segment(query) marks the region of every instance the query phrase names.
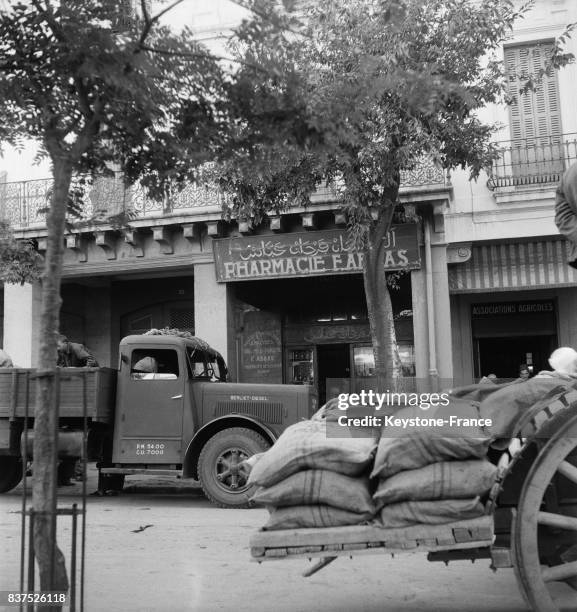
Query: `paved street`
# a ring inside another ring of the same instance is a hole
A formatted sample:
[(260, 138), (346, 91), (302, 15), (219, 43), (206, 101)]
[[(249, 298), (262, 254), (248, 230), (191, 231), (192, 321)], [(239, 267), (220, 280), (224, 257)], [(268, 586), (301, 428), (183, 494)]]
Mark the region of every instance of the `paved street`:
[[(282, 612), (317, 611), (373, 611), (415, 612), (425, 610), (444, 612), (520, 612), (525, 609), (511, 570), (502, 570), (493, 575), (487, 561), (450, 563), (449, 567), (426, 562), (425, 555), (405, 555), (395, 558), (373, 555), (339, 559), (311, 578), (302, 578), (300, 574), (310, 564), (304, 559), (258, 565), (249, 561), (248, 536), (265, 521), (266, 510), (225, 510), (213, 508), (195, 488), (157, 483), (145, 485), (128, 480), (127, 492), (117, 497), (90, 497), (88, 503), (86, 573), (86, 610), (143, 610), (267, 612), (274, 609)], [(0, 590), (17, 589), (19, 580), (20, 510), (21, 499), (17, 491), (0, 498), (0, 536), (3, 552), (0, 562)], [(58, 540), (67, 555), (70, 544), (70, 530), (65, 517)], [(76, 500), (79, 484), (63, 491), (60, 504), (69, 506)], [(91, 477), (89, 491), (94, 490)], [(148, 525), (143, 531), (133, 531)]]

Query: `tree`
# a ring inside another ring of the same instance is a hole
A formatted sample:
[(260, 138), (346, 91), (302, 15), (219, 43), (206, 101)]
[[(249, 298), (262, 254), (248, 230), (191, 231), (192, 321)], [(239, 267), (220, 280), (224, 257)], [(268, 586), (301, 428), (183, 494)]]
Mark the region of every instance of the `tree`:
[[(352, 236), (364, 255), (363, 273), (377, 377), (381, 382), (398, 374), (394, 322), (385, 275), (383, 245), (398, 204), (401, 172), (415, 167), (425, 156), (442, 169), (467, 168), (473, 179), (499, 155), (491, 137), (498, 127), (481, 122), (476, 112), (487, 104), (507, 102), (507, 81), (503, 65), (492, 54), (510, 34), (514, 22), (530, 7), (531, 1), (517, 10), (513, 0), (319, 0), (301, 5), (298, 13), (291, 11), (292, 2), (286, 2), (284, 11), (277, 2), (257, 0), (252, 4), (253, 18), (242, 26), (238, 52), (248, 64), (264, 67), (257, 85), (254, 70), (242, 66), (236, 101), (240, 114), (245, 116), (246, 132), (239, 130), (234, 158), (225, 160), (220, 170), (220, 182), (232, 195), (226, 214), (259, 222), (268, 213), (281, 211), (294, 204), (304, 204), (322, 178), (339, 187)], [(557, 68), (572, 60), (557, 44), (549, 66)], [(524, 75), (528, 83), (538, 82), (539, 75)]]
[[(221, 105), (224, 77), (218, 62), (185, 29), (179, 36), (158, 24), (162, 15), (183, 0), (177, 0), (152, 17), (146, 0), (142, 0), (140, 19), (125, 10), (127, 3), (108, 0), (34, 0), (14, 3), (0, 14), (0, 140), (17, 145), (28, 139), (40, 145), (40, 155), (49, 157), (54, 181), (47, 215), (48, 241), (43, 268), (39, 358), (34, 436), (33, 506), (36, 514), (34, 546), (39, 567), (41, 591), (69, 589), (62, 552), (57, 547), (53, 583), (50, 579), (51, 543), (56, 541), (49, 515), (56, 476), (52, 468), (56, 451), (53, 434), (57, 411), (53, 392), (60, 305), (60, 289), (66, 213), (75, 188), (71, 187), (73, 176), (109, 172), (110, 163), (120, 167), (129, 183), (140, 179), (153, 197), (164, 198), (171, 188), (194, 178), (194, 169), (208, 159), (226, 121)], [(183, 125), (188, 136), (195, 136), (185, 147), (176, 135)], [(161, 40), (163, 53), (154, 51)], [(17, 275), (6, 280), (22, 280)]]

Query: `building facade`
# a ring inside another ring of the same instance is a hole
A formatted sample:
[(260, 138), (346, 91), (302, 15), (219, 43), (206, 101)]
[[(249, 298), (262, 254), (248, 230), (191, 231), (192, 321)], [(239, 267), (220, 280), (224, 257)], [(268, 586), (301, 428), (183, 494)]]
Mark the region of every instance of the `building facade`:
[[(311, 382), (324, 397), (327, 379), (348, 378), (355, 384), (371, 376), (373, 364), (359, 256), (347, 245), (346, 221), (330, 188), (318, 191), (307, 208), (294, 208), (254, 229), (247, 223), (221, 222), (221, 194), (192, 185), (166, 203), (151, 202), (137, 186), (127, 190), (119, 179), (96, 182), (86, 197), (87, 210), (104, 208), (112, 213), (129, 210), (134, 214), (127, 231), (100, 224), (67, 234), (63, 276), (61, 332), (91, 348), (101, 365), (116, 367), (118, 341), (125, 335), (165, 326), (193, 331), (227, 357), (233, 379), (249, 382)], [(562, 344), (577, 346), (577, 274), (566, 265), (566, 245), (553, 225), (554, 191), (562, 171), (577, 157), (576, 71), (573, 65), (545, 79), (543, 87), (509, 108), (486, 108), (486, 119), (504, 124), (499, 138), (504, 153), (494, 167), (474, 183), (461, 171), (448, 176), (423, 159), (415, 170), (402, 176), (401, 202), (413, 211), (419, 222), (395, 224), (388, 237), (387, 269), (406, 270), (391, 293), (404, 375), (411, 377), (453, 379), (464, 384), (492, 371), (500, 377), (514, 377), (519, 364), (526, 361), (535, 371), (544, 367), (551, 349)], [(539, 67), (548, 46), (567, 24), (577, 20), (577, 8), (568, 0), (540, 1), (502, 49), (507, 66)], [(3, 321), (1, 343), (19, 366), (35, 366), (41, 286), (4, 286), (0, 293)], [(11, 221), (20, 236), (34, 239), (42, 253), (47, 236), (43, 216), (50, 180), (12, 181), (6, 175), (0, 184), (0, 214)]]
[[(484, 118), (502, 123), (499, 137), (502, 154), (489, 173), (474, 184), (458, 172), (453, 176), (454, 198), (445, 217), (446, 235), (451, 251), (448, 268), (455, 378), (479, 377), (493, 372), (502, 377), (516, 377), (520, 363), (526, 363), (534, 372), (548, 367), (547, 358), (552, 350), (561, 345), (577, 346), (577, 272), (567, 265), (567, 246), (554, 224), (554, 206), (555, 190), (564, 170), (577, 160), (577, 72), (574, 64), (545, 76), (540, 87), (522, 96), (518, 93), (522, 84), (518, 75), (536, 74), (543, 66), (556, 37), (577, 18), (577, 7), (573, 1), (538, 2), (503, 47), (502, 57), (509, 75), (509, 92), (517, 98), (509, 107), (484, 109)], [(577, 53), (577, 41), (569, 40), (567, 50)]]

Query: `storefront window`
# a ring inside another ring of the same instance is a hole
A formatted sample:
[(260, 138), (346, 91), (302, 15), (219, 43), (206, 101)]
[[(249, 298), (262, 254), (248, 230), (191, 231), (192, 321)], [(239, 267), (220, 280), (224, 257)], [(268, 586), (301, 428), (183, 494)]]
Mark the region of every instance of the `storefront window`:
[[(366, 377), (370, 377), (374, 375), (374, 356), (372, 347), (366, 346), (356, 347), (353, 350), (354, 367), (355, 377), (359, 378)], [(416, 375), (415, 370), (415, 363), (414, 344), (399, 342), (398, 345), (399, 356), (401, 360), (403, 377), (413, 377)]]
[(369, 346), (363, 346), (359, 347), (354, 347), (353, 351), (354, 367), (355, 377), (370, 377), (374, 375), (375, 366), (373, 348)]
[(289, 383), (298, 384), (313, 384), (314, 380), (313, 355), (312, 349), (298, 349), (289, 351)]
[(416, 373), (415, 355), (414, 350), (414, 345), (409, 343), (399, 342), (398, 345), (399, 356), (401, 361), (402, 367), (402, 377), (415, 377)]

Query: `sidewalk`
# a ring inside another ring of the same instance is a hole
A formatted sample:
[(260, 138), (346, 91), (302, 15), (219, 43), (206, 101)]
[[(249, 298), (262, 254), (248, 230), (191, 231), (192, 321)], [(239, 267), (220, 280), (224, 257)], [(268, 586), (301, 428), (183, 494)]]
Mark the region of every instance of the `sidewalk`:
[[(120, 494), (127, 495), (151, 492), (159, 494), (186, 494), (202, 492), (199, 482), (191, 479), (182, 479), (169, 476), (130, 475), (126, 477), (124, 488)], [(98, 471), (95, 463), (88, 463), (87, 468), (87, 474), (86, 489), (87, 495), (94, 495), (98, 487)], [(58, 487), (58, 496), (82, 496), (83, 482), (72, 479), (70, 486)], [(21, 494), (23, 486), (22, 482), (11, 492)], [(31, 494), (32, 478), (28, 476), (26, 487)]]

